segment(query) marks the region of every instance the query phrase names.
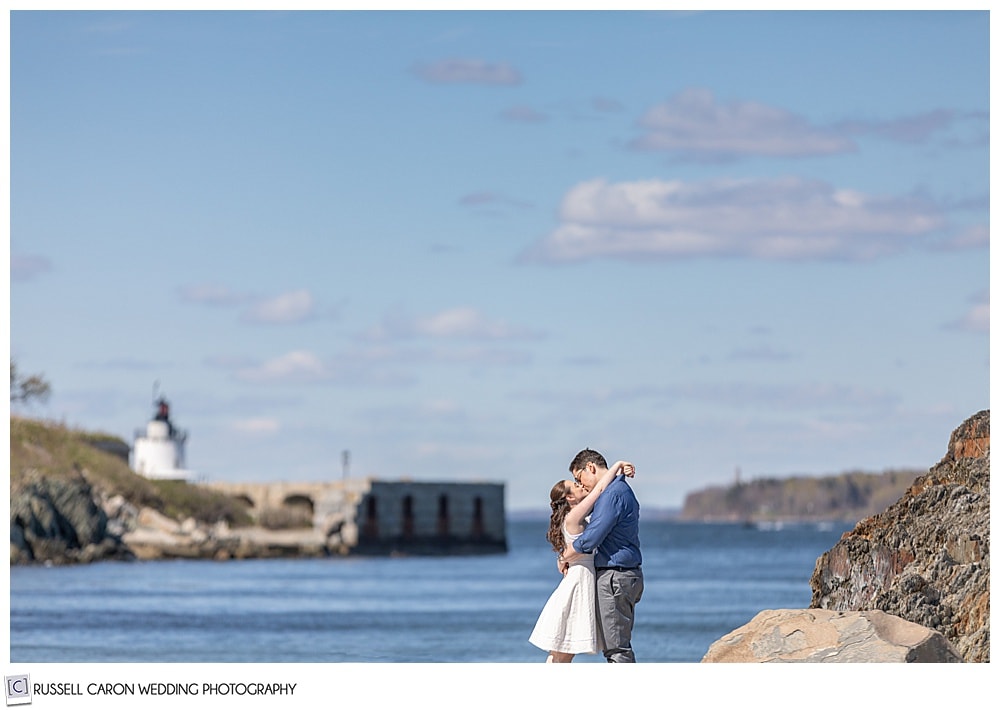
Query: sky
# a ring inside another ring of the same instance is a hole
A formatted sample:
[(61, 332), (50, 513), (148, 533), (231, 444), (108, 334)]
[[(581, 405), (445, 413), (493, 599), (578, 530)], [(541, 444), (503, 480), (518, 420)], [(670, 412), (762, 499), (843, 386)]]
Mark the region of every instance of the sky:
[(987, 11), (427, 12), (64, 12), (10, 14), (10, 356), (22, 373), (43, 375), (53, 388), (49, 400), (13, 407), (11, 412), (132, 439), (152, 415), (154, 392), (169, 399), (175, 425), (188, 432), (187, 466), (207, 481), (310, 481), (371, 476), (390, 480), (503, 482), (508, 511), (547, 510), (548, 492), (582, 447), (636, 463), (635, 489), (643, 508), (679, 507), (689, 491), (758, 478), (931, 467), (945, 455), (951, 431), (989, 404), (989, 18)]

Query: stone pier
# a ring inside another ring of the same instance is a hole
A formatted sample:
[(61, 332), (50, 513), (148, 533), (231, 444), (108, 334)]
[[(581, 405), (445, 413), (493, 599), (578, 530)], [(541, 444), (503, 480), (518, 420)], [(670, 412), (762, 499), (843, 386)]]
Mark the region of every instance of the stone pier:
[(344, 554), (470, 554), (501, 553), (507, 551), (503, 484), (491, 483), (392, 481), (365, 478), (322, 482), (233, 483), (217, 482), (202, 485), (244, 501), (257, 521), (276, 517), (304, 521), (328, 541), (328, 547)]

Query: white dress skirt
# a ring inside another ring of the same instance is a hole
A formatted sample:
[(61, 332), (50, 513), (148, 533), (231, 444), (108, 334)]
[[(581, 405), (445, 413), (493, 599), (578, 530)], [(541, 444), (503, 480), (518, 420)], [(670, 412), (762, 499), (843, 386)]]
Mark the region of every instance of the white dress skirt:
[[(540, 614), (529, 639), (530, 643), (544, 650), (573, 654), (592, 654), (605, 649), (596, 614), (596, 595), (594, 558), (593, 554), (588, 554), (571, 565), (558, 586), (549, 597)], [(563, 535), (569, 545), (580, 535), (571, 535), (563, 528)]]

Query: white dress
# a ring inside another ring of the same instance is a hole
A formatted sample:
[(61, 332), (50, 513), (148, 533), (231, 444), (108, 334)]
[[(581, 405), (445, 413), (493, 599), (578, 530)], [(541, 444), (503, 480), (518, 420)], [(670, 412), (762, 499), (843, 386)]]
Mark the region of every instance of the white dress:
[[(594, 557), (591, 552), (571, 565), (567, 572), (544, 606), (529, 639), (530, 643), (544, 650), (572, 654), (595, 653), (604, 649), (603, 640), (596, 616), (596, 595)], [(563, 535), (569, 545), (580, 535), (571, 535), (563, 528)]]

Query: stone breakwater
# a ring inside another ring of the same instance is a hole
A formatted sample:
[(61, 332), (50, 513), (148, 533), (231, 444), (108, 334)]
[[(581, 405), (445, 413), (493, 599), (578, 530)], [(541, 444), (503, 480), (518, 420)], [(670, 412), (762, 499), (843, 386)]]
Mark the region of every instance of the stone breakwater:
[(952, 433), (945, 457), (925, 475), (918, 477), (899, 500), (880, 513), (864, 519), (818, 559), (810, 582), (813, 592), (810, 610), (764, 610), (750, 622), (713, 643), (702, 662), (964, 662), (989, 662), (989, 579), (990, 495), (989, 410), (984, 410), (967, 419)]

